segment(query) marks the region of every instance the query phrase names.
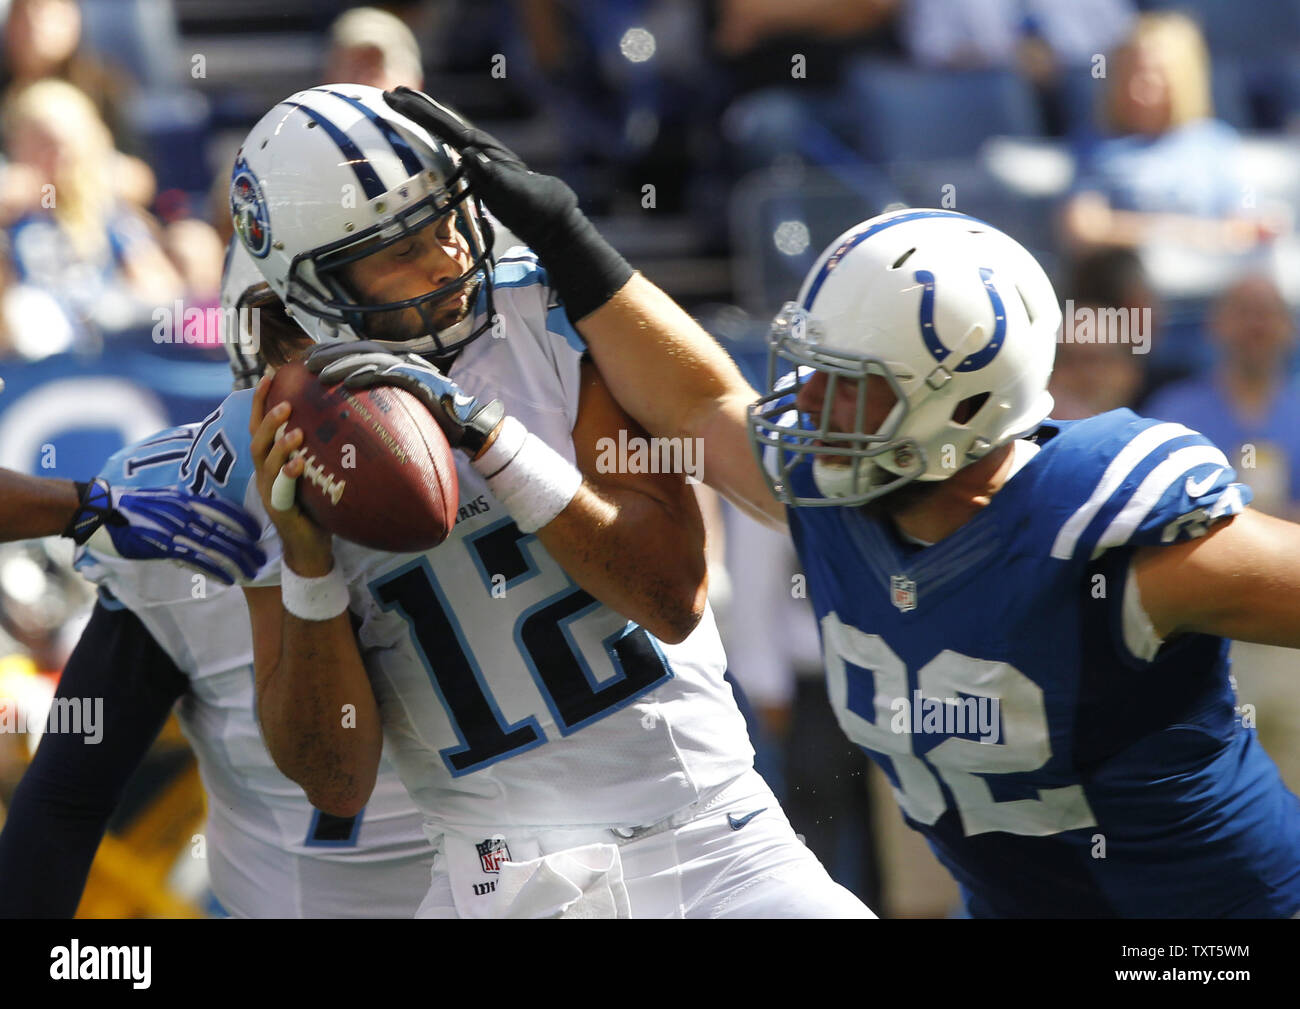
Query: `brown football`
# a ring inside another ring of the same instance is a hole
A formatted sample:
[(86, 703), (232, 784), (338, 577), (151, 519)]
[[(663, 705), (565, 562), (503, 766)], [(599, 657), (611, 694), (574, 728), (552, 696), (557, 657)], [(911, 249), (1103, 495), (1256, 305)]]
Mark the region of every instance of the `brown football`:
[(320, 526), (343, 538), (366, 547), (393, 552), (414, 552), (428, 549), (444, 541), (454, 524), (459, 498), (458, 478), (451, 447), (434, 418), (418, 399), (403, 389), (381, 386), (353, 392), (340, 385), (324, 386), (306, 367), (295, 361), (276, 371), (266, 401), (267, 410), (287, 399), (292, 410), (286, 428), (301, 427), (304, 437), (299, 451), (307, 454), (306, 469), (297, 482), (297, 502)]

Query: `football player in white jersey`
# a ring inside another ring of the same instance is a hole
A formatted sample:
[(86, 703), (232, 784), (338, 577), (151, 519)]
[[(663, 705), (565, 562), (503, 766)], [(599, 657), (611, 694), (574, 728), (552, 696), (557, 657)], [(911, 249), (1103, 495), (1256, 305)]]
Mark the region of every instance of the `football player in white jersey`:
[[(220, 585), (209, 585), (174, 567), (131, 563), (88, 548), (80, 552), (77, 569), (100, 588), (100, 600), (60, 683), (60, 695), (101, 698), (114, 728), (97, 747), (90, 774), (81, 742), (47, 738), (17, 792), (0, 846), (0, 877), (10, 881), (0, 895), (0, 916), (70, 916), (77, 906), (91, 860), (118, 795), (173, 706), (195, 752), (206, 795), (205, 846), (211, 889), (219, 905), (233, 917), (412, 917), (426, 891), (432, 858), (419, 815), (387, 759), (381, 763), (371, 800), (355, 817), (332, 817), (312, 807), (300, 788), (277, 770), (262, 741), (255, 714), (251, 635), (243, 593)], [(222, 290), (225, 323), (250, 321), (249, 306), (258, 311), (256, 333), (225, 334), (236, 388), (248, 388), (262, 372), (261, 342), (278, 353), (311, 342), (284, 313), (239, 243), (231, 243)], [(100, 476), (123, 488), (172, 483), (199, 425), (192, 424), (160, 432), (114, 454)], [(39, 886), (23, 886), (21, 880), (43, 880)]]
[(644, 434), (609, 396), (572, 323), (583, 307), (562, 306), (532, 252), (520, 247), (493, 264), (486, 221), (447, 147), (386, 105), (376, 89), (336, 84), (297, 93), (270, 111), (244, 141), (231, 183), (236, 230), (274, 291), (314, 338), (337, 341), (308, 362), (328, 380), (340, 368), (351, 385), (398, 384), (422, 398), (456, 447), (462, 503), (450, 539), (426, 553), (395, 555), (336, 541), (306, 518), (283, 491), (304, 466), (287, 404), (265, 413), (266, 384), (231, 397), (203, 425), (180, 475), (268, 517), (264, 544), (273, 560), (246, 591), (253, 625), (259, 717), (275, 762), (325, 811), (349, 817), (368, 800), (384, 737), (399, 773), (422, 813), (437, 856), (422, 916), (871, 917), (864, 905), (833, 881), (791, 830), (770, 790), (752, 768), (752, 750), (724, 673), (725, 659), (706, 600), (702, 527), (692, 491), (681, 473), (637, 473), (597, 464), (603, 448)]

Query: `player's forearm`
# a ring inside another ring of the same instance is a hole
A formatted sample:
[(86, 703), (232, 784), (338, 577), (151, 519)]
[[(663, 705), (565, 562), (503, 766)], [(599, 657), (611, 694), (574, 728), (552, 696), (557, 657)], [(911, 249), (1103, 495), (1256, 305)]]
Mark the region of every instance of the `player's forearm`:
[(704, 461), (700, 475), (703, 482), (725, 497), (745, 514), (768, 527), (784, 530), (786, 526), (785, 508), (773, 495), (760, 468), (748, 431), (747, 410), (750, 400), (733, 397), (722, 403), (699, 429)]
[(677, 643), (687, 637), (699, 622), (707, 601), (707, 569), (704, 557), (702, 527), (683, 516), (674, 515), (660, 502), (633, 492), (607, 492), (584, 483), (566, 509), (536, 534), (562, 568), (588, 593), (667, 643)]
[(720, 346), (670, 297), (641, 275), (635, 273), (615, 296), (576, 325), (604, 379), (621, 406), (655, 437), (696, 437), (712, 413), (731, 396), (752, 400), (758, 397)]
[(612, 299), (577, 324), (603, 379), (622, 408), (655, 437), (700, 438), (705, 454), (703, 481), (749, 513), (768, 521), (784, 522), (784, 514), (763, 479), (749, 441), (745, 407), (759, 397), (724, 350), (668, 295), (637, 273)]
[(258, 714), (268, 749), (280, 770), (300, 785), (314, 806), (337, 816), (353, 816), (366, 804), (374, 785), (383, 742), (377, 705), (358, 651), (348, 612), (328, 620), (303, 620), (282, 609), (279, 656), (272, 669), (258, 670)]
[(33, 477), (0, 468), (0, 541), (20, 540), (61, 534), (71, 521), (79, 506), (79, 500), (75, 484), (70, 480)]
[(1067, 238), (1077, 245), (1092, 246), (1102, 245), (1135, 248), (1157, 237), (1167, 242), (1218, 252), (1225, 246), (1236, 249), (1249, 247), (1259, 240), (1259, 222), (1248, 218), (1208, 218), (1188, 214), (1117, 210), (1104, 198), (1090, 192), (1077, 197), (1067, 205), (1064, 221)]

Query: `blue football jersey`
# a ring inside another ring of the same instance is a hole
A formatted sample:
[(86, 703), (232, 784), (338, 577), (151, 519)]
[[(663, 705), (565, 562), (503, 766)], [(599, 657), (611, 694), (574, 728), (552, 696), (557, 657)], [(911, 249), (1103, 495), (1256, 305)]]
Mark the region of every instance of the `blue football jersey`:
[[(1133, 550), (1203, 535), (1213, 522), (1239, 512), (1251, 498), (1223, 454), (1202, 436), (1180, 425), (1147, 420), (1122, 409), (1085, 420), (1045, 423), (1031, 440), (1039, 448), (978, 514), (951, 535), (924, 548), (899, 537), (892, 523), (855, 508), (793, 508), (787, 512), (822, 632), (830, 695), (842, 728), (883, 768), (910, 825), (921, 832), (959, 883), (972, 916), (1291, 916), (1300, 906), (1300, 805), (1237, 712), (1224, 638), (1189, 633), (1162, 643), (1135, 630), (1123, 602)], [(810, 466), (795, 470), (794, 493), (817, 495)]]

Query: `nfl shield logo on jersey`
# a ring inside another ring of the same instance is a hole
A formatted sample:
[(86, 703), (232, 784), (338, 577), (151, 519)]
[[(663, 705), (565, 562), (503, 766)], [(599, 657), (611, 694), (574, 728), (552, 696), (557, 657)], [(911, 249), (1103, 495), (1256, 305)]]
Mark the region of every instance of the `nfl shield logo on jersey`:
[(505, 838), (495, 837), (476, 844), (476, 848), (482, 865), (483, 871), (487, 873), (499, 873), (502, 862), (512, 860)]
[(896, 575), (891, 577), (891, 598), (893, 605), (903, 612), (914, 610), (917, 606), (917, 591), (915, 581), (910, 579), (903, 575)]

